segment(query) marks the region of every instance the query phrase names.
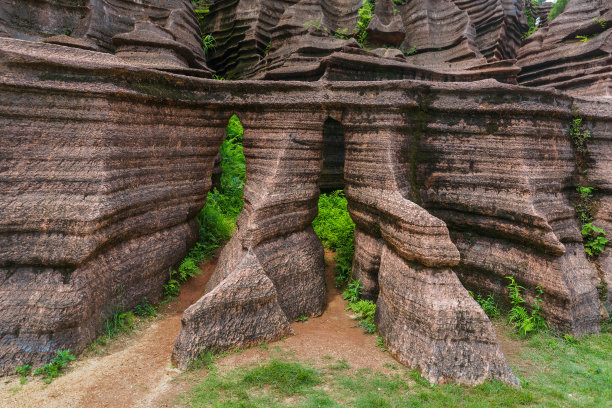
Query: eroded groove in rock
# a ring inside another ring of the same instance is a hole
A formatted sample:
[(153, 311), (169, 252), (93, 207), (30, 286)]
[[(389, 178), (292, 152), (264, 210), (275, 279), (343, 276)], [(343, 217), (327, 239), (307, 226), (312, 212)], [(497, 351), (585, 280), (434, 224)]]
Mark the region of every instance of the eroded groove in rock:
[[(254, 269), (249, 259), (256, 256), (259, 273), (268, 278), (275, 292), (274, 302), (285, 320), (292, 321), (301, 315), (314, 316), (323, 313), (325, 293), (323, 246), (315, 234), (311, 224), (316, 215), (319, 192), (318, 184), (322, 170), (323, 112), (313, 115), (309, 110), (267, 111), (240, 115), (245, 130), (243, 141), (248, 175), (244, 193), (244, 208), (238, 219), (236, 232), (222, 252), (216, 268), (208, 284), (205, 299), (220, 291), (244, 269)], [(278, 333), (287, 334), (274, 322), (267, 323), (267, 308), (257, 309), (247, 318), (258, 321), (258, 329), (246, 336), (232, 334), (234, 323), (208, 333), (210, 326), (217, 324), (218, 316), (206, 312), (211, 306), (201, 300), (185, 313), (180, 337), (174, 352), (176, 361), (186, 361), (194, 356), (190, 349), (204, 350), (219, 347), (242, 347), (277, 339)], [(242, 322), (242, 308), (230, 309), (223, 314), (225, 321)], [(253, 297), (267, 297), (268, 286), (254, 289)], [(289, 125), (286, 118), (293, 118)]]
[(522, 69), (519, 79), (520, 85), (547, 88), (553, 87), (575, 95), (612, 97), (612, 6), (608, 0), (572, 0), (567, 6), (564, 12), (547, 25), (529, 36), (520, 50), (518, 57), (518, 64)]

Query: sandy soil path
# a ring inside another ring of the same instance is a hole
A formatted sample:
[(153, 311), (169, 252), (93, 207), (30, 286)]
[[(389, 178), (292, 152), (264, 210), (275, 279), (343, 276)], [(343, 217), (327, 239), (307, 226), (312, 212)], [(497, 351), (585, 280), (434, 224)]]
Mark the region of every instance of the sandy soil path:
[[(20, 388), (18, 378), (12, 377), (0, 380), (0, 407), (46, 407), (53, 408), (92, 407), (132, 408), (147, 407), (172, 407), (176, 395), (192, 386), (206, 371), (185, 376), (171, 366), (170, 357), (175, 337), (179, 332), (182, 312), (202, 295), (205, 285), (216, 265), (216, 259), (201, 266), (202, 274), (183, 285), (178, 300), (166, 306), (161, 315), (150, 323), (146, 323), (129, 335), (115, 340), (107, 347), (102, 355), (89, 355), (79, 358), (64, 375), (47, 385), (36, 378)], [(333, 283), (334, 254), (326, 251), (327, 299), (328, 305), (322, 316), (293, 324), (296, 335), (270, 345), (269, 350), (258, 347), (231, 354), (216, 362), (219, 367), (229, 368), (269, 358), (272, 349), (290, 353), (301, 360), (319, 361), (326, 356), (345, 360), (352, 368), (369, 368), (388, 372), (390, 365), (398, 365), (391, 357), (376, 346), (378, 337), (364, 332), (344, 309), (345, 304)]]

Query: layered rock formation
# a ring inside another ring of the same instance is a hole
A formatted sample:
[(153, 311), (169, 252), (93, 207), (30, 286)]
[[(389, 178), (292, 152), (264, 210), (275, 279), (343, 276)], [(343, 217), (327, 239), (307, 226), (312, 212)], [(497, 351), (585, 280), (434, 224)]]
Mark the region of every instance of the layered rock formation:
[(155, 100), (136, 91), (155, 95), (166, 79), (162, 76), (144, 86), (141, 79), (155, 74), (151, 71), (131, 76), (125, 89), (111, 84), (123, 71), (129, 77), (135, 68), (110, 55), (55, 45), (0, 39), (1, 92), (0, 119), (3, 135), (0, 149), (2, 194), (0, 212), (0, 373), (10, 373), (14, 366), (25, 363), (40, 365), (54, 356), (55, 350), (66, 348), (78, 353), (100, 333), (103, 320), (120, 307), (131, 308), (146, 297), (152, 301), (160, 299), (169, 268), (182, 259), (197, 237), (198, 227), (195, 217), (202, 206), (211, 183), (209, 176), (227, 124), (200, 107), (196, 110), (172, 101)]
[[(210, 60), (211, 65), (229, 78), (297, 79), (312, 80), (312, 69), (324, 58), (350, 44), (349, 40), (355, 33), (361, 0), (294, 0), (280, 1), (260, 0), (252, 3), (241, 1), (228, 2), (214, 1), (202, 30), (211, 33), (217, 40), (217, 46)], [(489, 0), (485, 2), (450, 1), (442, 0), (428, 1), (414, 0), (398, 5), (389, 0), (376, 2), (374, 14), (367, 30), (367, 47), (391, 46), (406, 53), (409, 62), (417, 65), (455, 71), (473, 69), (488, 70), (488, 64), (515, 58), (523, 32), (527, 30), (522, 0)]]
[[(344, 187), (356, 229), (353, 274), (365, 287), (365, 297), (377, 300), (376, 323), (388, 349), (403, 363), (419, 369), (432, 382), (455, 381), (472, 384), (491, 378), (517, 384), (498, 346), (490, 321), (465, 288), (506, 298), (506, 276), (511, 275), (526, 288), (525, 298), (532, 299), (538, 286), (543, 290), (543, 311), (549, 324), (574, 335), (598, 331), (601, 307), (597, 286), (612, 279), (612, 258), (608, 249), (596, 260), (586, 258), (572, 200), (579, 178), (576, 152), (567, 128), (577, 114), (591, 133), (586, 158), (589, 185), (595, 187), (599, 208), (593, 222), (610, 232), (612, 225), (611, 177), (612, 105), (608, 99), (582, 100), (556, 91), (525, 89), (483, 77), (512, 83), (518, 70), (504, 58), (512, 58), (523, 19), (520, 3), (513, 0), (473, 2), (411, 1), (399, 7), (399, 14), (379, 16), (378, 33), (385, 39), (400, 14), (407, 34), (403, 42), (418, 52), (404, 57), (398, 50), (362, 50), (353, 39), (335, 38), (332, 33), (353, 25), (360, 2), (332, 0), (214, 2), (208, 23), (219, 42), (211, 63), (237, 75), (321, 80), (312, 83), (280, 81), (216, 81), (194, 78), (204, 70), (195, 17), (186, 1), (91, 0), (67, 9), (63, 1), (0, 3), (2, 34), (46, 43), (0, 37), (0, 125), (5, 131), (0, 156), (0, 375), (25, 362), (37, 366), (47, 362), (58, 348), (80, 352), (102, 329), (102, 320), (120, 307), (132, 307), (144, 297), (158, 300), (169, 268), (179, 262), (197, 236), (196, 214), (202, 208), (228, 118), (236, 112), (243, 123), (247, 176), (244, 208), (235, 234), (224, 249), (205, 295), (185, 312), (172, 359), (183, 368), (202, 351), (253, 345), (291, 334), (290, 322), (300, 315), (319, 315), (324, 307), (323, 250), (311, 226), (320, 190)], [(591, 0), (592, 9), (577, 10), (586, 0), (577, 0), (547, 29), (554, 44), (541, 57), (549, 62), (554, 49), (574, 46), (563, 41), (593, 26), (591, 22), (570, 29), (570, 21), (609, 15), (609, 6)], [(607, 52), (609, 28), (598, 21), (602, 34), (583, 43), (596, 48), (596, 53), (562, 54), (589, 73), (582, 81), (539, 83), (592, 94), (608, 77), (599, 58), (580, 66), (573, 56)], [(524, 76), (547, 72), (528, 51), (537, 43), (535, 33), (523, 49)], [(31, 10), (46, 9), (47, 23)], [(305, 12), (322, 22), (304, 21)]]
[[(0, 36), (33, 41), (41, 40), (50, 43), (105, 52), (114, 52), (117, 45), (125, 44), (130, 37), (125, 35), (134, 29), (136, 22), (148, 24), (153, 27), (132, 34), (130, 43), (132, 47), (137, 44), (148, 49), (149, 57), (142, 65), (148, 68), (165, 68), (169, 59), (161, 57), (163, 54), (180, 53), (183, 59), (181, 68), (207, 71), (201, 44), (201, 37), (198, 20), (192, 11), (190, 1), (186, 0), (78, 0), (69, 2), (58, 0), (29, 0), (21, 1), (1, 0), (0, 5)], [(177, 71), (176, 62), (170, 66), (170, 70)], [(132, 58), (132, 63), (138, 63), (137, 59)]]
[(575, 95), (586, 96), (599, 96), (610, 97), (612, 92), (612, 6), (608, 0), (572, 0), (566, 7), (565, 11), (546, 26), (538, 30), (527, 39), (518, 56), (518, 63), (521, 68), (519, 79), (520, 85), (547, 88), (552, 87)]

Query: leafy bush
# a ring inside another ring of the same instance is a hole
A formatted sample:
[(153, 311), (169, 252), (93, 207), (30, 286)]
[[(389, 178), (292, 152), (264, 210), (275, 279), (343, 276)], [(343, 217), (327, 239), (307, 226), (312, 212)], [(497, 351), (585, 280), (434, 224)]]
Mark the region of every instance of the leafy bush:
[(31, 374), (32, 370), (32, 365), (28, 364), (23, 364), (25, 365), (17, 366), (14, 368), (17, 373), (20, 377), (20, 384), (22, 385), (26, 383), (27, 379), (27, 377)]
[(360, 280), (351, 280), (348, 284), (345, 290), (342, 295), (343, 299), (348, 301), (349, 303), (353, 303), (358, 302), (363, 288), (360, 284)]
[(349, 303), (347, 310), (353, 311), (356, 314), (360, 321), (359, 326), (363, 327), (367, 333), (375, 333), (376, 329), (376, 326), (374, 322), (374, 317), (376, 309), (376, 305), (374, 302), (367, 300), (359, 300), (353, 303)]
[(155, 306), (154, 306), (150, 303), (146, 297), (144, 297), (140, 303), (138, 305), (134, 307), (133, 312), (136, 316), (147, 317), (153, 317), (157, 316), (157, 312)]
[(356, 35), (356, 39), (363, 48), (367, 43), (367, 34), (366, 30), (373, 16), (374, 2), (373, 0), (363, 0), (362, 7), (358, 11), (358, 19), (357, 24), (355, 29)]
[(555, 19), (556, 17), (562, 13), (569, 2), (571, 0), (556, 0), (558, 1), (554, 4), (549, 13), (548, 20), (551, 21)]
[(50, 363), (43, 366), (39, 368), (34, 371), (34, 375), (43, 375), (44, 379), (44, 382), (48, 384), (52, 382), (55, 378), (59, 377), (61, 372), (71, 361), (75, 360), (76, 357), (70, 353), (70, 350), (56, 350), (56, 356)]
[(470, 291), (469, 293), (476, 301), (482, 308), (485, 313), (491, 318), (499, 316), (500, 312), (496, 303), (493, 295), (491, 294), (485, 298), (480, 294), (475, 296), (473, 292)]
[(355, 225), (348, 212), (347, 205), (347, 200), (342, 191), (338, 190), (328, 194), (321, 194), (318, 205), (319, 209), (318, 214), (313, 223), (313, 227), (317, 235), (320, 239), (324, 247), (337, 252), (336, 267), (335, 271), (337, 284), (340, 288), (348, 282), (350, 276), (354, 254), (354, 231)]
[(505, 277), (511, 281), (508, 286), (509, 292), (509, 296), (512, 306), (509, 315), (509, 321), (521, 335), (525, 336), (531, 332), (536, 333), (547, 328), (547, 324), (541, 314), (542, 309), (541, 306), (542, 302), (541, 297), (543, 291), (540, 286), (535, 287), (538, 293), (534, 299), (531, 312), (530, 312), (522, 305), (526, 302), (520, 292), (526, 288), (517, 284), (513, 276)]
[(607, 238), (605, 238), (606, 234), (604, 230), (596, 226), (591, 223), (588, 223), (583, 225), (581, 232), (583, 239), (585, 251), (589, 256), (597, 257), (599, 255), (603, 252), (607, 243), (609, 242)]

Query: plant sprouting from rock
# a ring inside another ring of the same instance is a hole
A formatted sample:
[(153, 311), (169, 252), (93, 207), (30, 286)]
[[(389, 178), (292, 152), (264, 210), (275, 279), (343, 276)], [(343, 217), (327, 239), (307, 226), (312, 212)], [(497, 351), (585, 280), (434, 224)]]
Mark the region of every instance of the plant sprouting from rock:
[(583, 225), (581, 232), (583, 240), (585, 251), (589, 256), (596, 257), (600, 255), (604, 251), (606, 244), (610, 241), (606, 238), (606, 234), (603, 229), (596, 226), (591, 223), (588, 223)]
[(367, 42), (367, 34), (366, 30), (370, 23), (373, 15), (374, 1), (370, 0), (363, 0), (362, 7), (358, 11), (358, 19), (357, 24), (355, 30), (356, 34), (355, 38), (362, 47), (366, 46)]
[(532, 333), (536, 333), (547, 328), (547, 324), (542, 316), (542, 301), (541, 296), (544, 292), (540, 286), (536, 286), (536, 290), (537, 294), (534, 299), (531, 308), (531, 312), (527, 310), (524, 305), (527, 301), (522, 297), (521, 293), (525, 288), (519, 285), (512, 276), (505, 277), (511, 281), (508, 286), (510, 302), (512, 306), (509, 315), (509, 321), (514, 327), (517, 332), (524, 336)]

